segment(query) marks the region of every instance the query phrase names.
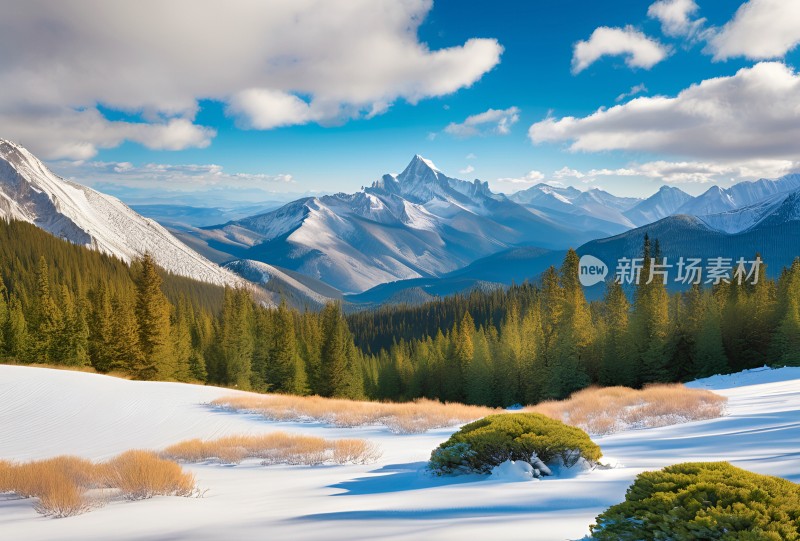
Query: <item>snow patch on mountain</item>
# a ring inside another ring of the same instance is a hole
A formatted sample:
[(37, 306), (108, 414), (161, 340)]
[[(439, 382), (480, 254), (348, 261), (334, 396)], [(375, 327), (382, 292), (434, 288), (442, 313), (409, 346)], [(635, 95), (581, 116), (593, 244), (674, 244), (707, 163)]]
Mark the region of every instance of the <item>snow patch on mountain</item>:
[(155, 221), (143, 217), (115, 198), (57, 176), (29, 151), (13, 142), (0, 139), (0, 218), (7, 220), (15, 219), (31, 223), (56, 236), (115, 256), (128, 262), (149, 252), (160, 267), (175, 274), (219, 285), (244, 285), (244, 280), (201, 256), (173, 236)]

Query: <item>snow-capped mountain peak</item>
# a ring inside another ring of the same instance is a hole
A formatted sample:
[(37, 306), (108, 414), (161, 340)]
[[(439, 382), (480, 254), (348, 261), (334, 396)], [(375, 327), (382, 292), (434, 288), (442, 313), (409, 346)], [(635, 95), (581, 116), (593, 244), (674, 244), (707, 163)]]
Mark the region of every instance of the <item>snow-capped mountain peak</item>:
[(7, 220), (14, 219), (29, 222), (56, 236), (115, 256), (127, 262), (149, 252), (159, 266), (172, 273), (219, 285), (243, 285), (245, 281), (203, 257), (178, 240), (158, 223), (140, 215), (115, 198), (55, 175), (37, 158), (25, 148), (11, 141), (0, 139), (0, 218)]

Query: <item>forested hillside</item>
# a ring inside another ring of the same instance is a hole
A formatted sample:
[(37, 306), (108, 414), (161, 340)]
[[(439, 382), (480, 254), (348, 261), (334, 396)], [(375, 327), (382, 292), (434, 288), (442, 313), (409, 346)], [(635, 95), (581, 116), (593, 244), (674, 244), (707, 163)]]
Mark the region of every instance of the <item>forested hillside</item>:
[[(427, 398), (500, 406), (559, 398), (590, 384), (639, 386), (651, 382), (677, 381), (770, 363), (797, 364), (800, 347), (800, 259), (776, 281), (767, 280), (762, 266), (757, 284), (724, 284), (670, 296), (658, 280), (637, 286), (631, 301), (617, 284), (609, 282), (604, 300), (588, 304), (578, 281), (578, 255), (570, 250), (560, 269), (550, 268), (538, 284), (522, 284), (506, 291), (476, 292), (414, 307), (389, 307), (344, 317), (340, 305), (331, 303), (318, 312), (265, 307), (254, 301), (249, 290), (224, 289), (163, 273), (146, 257), (129, 266), (119, 260), (55, 238), (24, 222), (0, 223), (0, 357), (6, 361), (94, 367), (99, 372), (118, 371), (136, 378), (206, 382), (262, 391), (393, 400)], [(658, 253), (658, 242), (644, 241), (645, 269)]]

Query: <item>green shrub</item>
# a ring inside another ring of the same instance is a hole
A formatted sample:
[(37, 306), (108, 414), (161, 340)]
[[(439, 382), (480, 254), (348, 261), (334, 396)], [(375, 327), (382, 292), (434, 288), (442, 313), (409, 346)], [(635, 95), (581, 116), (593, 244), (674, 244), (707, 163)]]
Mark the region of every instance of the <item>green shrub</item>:
[(753, 473), (735, 467), (725, 462), (708, 463), (686, 463), (667, 467), (662, 470), (640, 474), (627, 492), (626, 501), (613, 506), (597, 517), (597, 524), (592, 527), (593, 538), (599, 540), (627, 541), (640, 540), (662, 540), (787, 541), (800, 540), (800, 486), (787, 480)]
[[(496, 466), (508, 460), (528, 462), (535, 466), (539, 464), (573, 466), (581, 457), (594, 464), (601, 456), (600, 449), (582, 429), (569, 426), (557, 420), (535, 413), (517, 413), (492, 415), (466, 425), (433, 451), (428, 467), (437, 474), (447, 474), (473, 472), (478, 473), (488, 473)], [(546, 468), (538, 468), (543, 475), (549, 474)]]

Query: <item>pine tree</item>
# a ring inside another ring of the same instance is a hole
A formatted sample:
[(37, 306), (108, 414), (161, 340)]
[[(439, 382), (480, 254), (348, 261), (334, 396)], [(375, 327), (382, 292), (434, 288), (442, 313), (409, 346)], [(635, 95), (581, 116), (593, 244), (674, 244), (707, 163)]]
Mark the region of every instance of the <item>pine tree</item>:
[(113, 312), (110, 294), (106, 286), (102, 284), (89, 292), (89, 311), (87, 322), (90, 332), (88, 345), (90, 362), (95, 369), (100, 372), (110, 372), (113, 359), (112, 353), (113, 331)]
[(727, 372), (728, 367), (723, 346), (719, 309), (712, 295), (706, 294), (704, 299), (703, 314), (700, 320), (698, 332), (695, 342), (695, 352), (694, 356), (695, 368), (695, 375), (700, 378)]
[(598, 374), (599, 382), (603, 385), (621, 385), (632, 386), (635, 381), (634, 371), (630, 363), (628, 335), (628, 325), (630, 304), (620, 284), (614, 280), (609, 280), (607, 284), (607, 288), (604, 300), (604, 339), (602, 357)]
[(33, 321), (33, 331), (30, 335), (29, 348), (30, 360), (45, 363), (53, 362), (53, 349), (57, 346), (62, 323), (60, 311), (51, 292), (48, 264), (43, 256), (39, 260), (36, 275), (35, 315)]
[(9, 303), (8, 314), (3, 328), (4, 342), (4, 352), (6, 356), (17, 361), (23, 360), (30, 349), (28, 329), (25, 317), (20, 300), (15, 296), (10, 296)]
[(359, 387), (363, 388), (363, 381), (359, 381), (361, 375), (359, 369), (355, 366), (356, 360), (352, 357), (355, 353), (347, 324), (341, 312), (341, 307), (339, 303), (332, 302), (325, 306), (322, 313), (322, 332), (323, 338), (321, 350), (321, 360), (322, 384), (320, 389), (322, 396), (343, 397), (351, 397), (357, 392)]
[(136, 315), (139, 331), (139, 345), (144, 358), (144, 364), (138, 374), (139, 379), (174, 379), (176, 371), (174, 354), (172, 350), (170, 321), (171, 305), (161, 289), (162, 281), (151, 255), (146, 253), (140, 262), (140, 269), (136, 281)]
[(5, 352), (5, 340), (4, 331), (9, 314), (8, 297), (8, 293), (1, 274), (0, 277), (0, 358)]
[(636, 385), (646, 382), (664, 382), (669, 380), (667, 338), (669, 325), (668, 298), (664, 284), (656, 276), (651, 280), (653, 267), (659, 256), (653, 257), (649, 238), (647, 233), (644, 238), (642, 270), (641, 277), (635, 293), (634, 306), (630, 323), (631, 334), (630, 343), (634, 346), (632, 366), (638, 369)]
[(276, 314), (274, 334), (275, 338), (275, 344), (270, 357), (271, 363), (267, 371), (268, 379), (272, 389), (282, 392), (304, 394), (308, 392), (308, 379), (304, 364), (298, 353), (295, 324), (291, 311), (283, 301), (279, 307)]
[(137, 323), (133, 299), (125, 297), (122, 293), (113, 298), (111, 302), (113, 311), (112, 324), (112, 338), (110, 342), (110, 370), (117, 370), (125, 372), (138, 379), (149, 379), (153, 377), (154, 370), (151, 364), (147, 362), (140, 347), (140, 335)]
[(191, 367), (191, 360), (193, 353), (191, 332), (189, 322), (189, 313), (188, 301), (182, 297), (176, 305), (171, 318), (171, 342), (173, 346), (173, 353), (175, 370), (172, 377), (177, 381), (186, 382), (191, 381), (194, 377)]
[(523, 402), (527, 404), (533, 404), (542, 400), (544, 384), (542, 377), (546, 372), (545, 362), (543, 353), (542, 320), (539, 302), (535, 302), (529, 308), (522, 320), (521, 327), (520, 375), (521, 380), (520, 384)]
[(485, 405), (493, 405), (497, 402), (495, 390), (493, 384), (492, 361), (489, 343), (484, 328), (479, 328), (475, 333), (473, 341), (473, 358), (467, 369), (466, 380), (466, 402), (470, 404)]

